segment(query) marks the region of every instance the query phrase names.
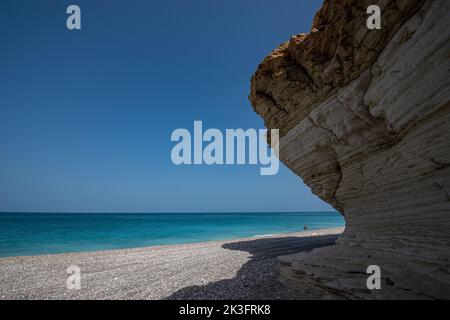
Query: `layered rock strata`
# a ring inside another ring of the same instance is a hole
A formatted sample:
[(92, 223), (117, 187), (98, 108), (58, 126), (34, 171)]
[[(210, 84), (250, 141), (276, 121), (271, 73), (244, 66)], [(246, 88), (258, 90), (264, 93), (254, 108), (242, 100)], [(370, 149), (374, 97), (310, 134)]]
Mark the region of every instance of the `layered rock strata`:
[[(316, 16), (310, 33), (295, 36), (275, 50), (260, 64), (251, 82), (250, 100), (256, 112), (263, 117), (267, 127), (280, 129), (280, 159), (310, 187), (313, 193), (329, 203), (346, 217), (346, 229), (336, 245), (282, 258), (281, 280), (304, 291), (309, 297), (342, 298), (450, 298), (450, 40), (450, 2), (446, 0), (417, 0), (377, 1), (344, 0), (325, 2)], [(373, 4), (379, 5), (382, 13), (382, 30), (370, 30), (366, 27), (367, 7)], [(379, 265), (383, 281), (381, 290), (369, 290), (366, 285), (368, 265)]]

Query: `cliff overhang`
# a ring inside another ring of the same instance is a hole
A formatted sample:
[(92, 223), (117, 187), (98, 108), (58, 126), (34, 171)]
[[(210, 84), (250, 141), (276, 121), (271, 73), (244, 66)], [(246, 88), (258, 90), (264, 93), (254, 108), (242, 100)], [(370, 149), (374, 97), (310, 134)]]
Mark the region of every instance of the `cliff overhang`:
[[(313, 193), (333, 206), (346, 217), (346, 229), (336, 245), (282, 258), (281, 279), (301, 290), (310, 297), (353, 298), (450, 298), (450, 138), (450, 4), (447, 0), (369, 1), (351, 0), (333, 1), (326, 1), (316, 16), (310, 33), (296, 35), (276, 49), (260, 64), (251, 81), (250, 100), (255, 110), (264, 120), (268, 129), (280, 129), (280, 159), (310, 187)], [(367, 6), (378, 4), (382, 12), (382, 30), (369, 30), (366, 26)], [(366, 285), (368, 265), (380, 265), (383, 280), (381, 290), (369, 290)]]

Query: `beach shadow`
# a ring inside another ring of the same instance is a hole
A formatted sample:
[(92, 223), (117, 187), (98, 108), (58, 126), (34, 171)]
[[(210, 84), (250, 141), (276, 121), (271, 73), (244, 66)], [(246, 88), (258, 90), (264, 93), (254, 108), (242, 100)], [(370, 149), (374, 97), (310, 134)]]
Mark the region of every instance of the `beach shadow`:
[(232, 250), (244, 251), (251, 254), (250, 259), (239, 269), (234, 278), (222, 280), (203, 285), (185, 287), (164, 298), (169, 300), (232, 299), (247, 299), (251, 300), (260, 299), (266, 299), (270, 300), (279, 299), (297, 299), (301, 298), (298, 292), (293, 289), (286, 286), (278, 281), (279, 269), (279, 262), (277, 257), (302, 252), (306, 252), (316, 248), (335, 244), (335, 242), (339, 235), (334, 235), (314, 236), (314, 241), (310, 241), (310, 237), (290, 237), (268, 238), (260, 238), (253, 240), (234, 242), (223, 244), (222, 248)]

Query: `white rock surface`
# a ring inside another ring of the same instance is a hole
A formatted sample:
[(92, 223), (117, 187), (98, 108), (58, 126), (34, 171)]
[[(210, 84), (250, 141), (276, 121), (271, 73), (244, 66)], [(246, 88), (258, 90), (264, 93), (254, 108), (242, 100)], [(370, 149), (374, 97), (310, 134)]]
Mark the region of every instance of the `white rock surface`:
[[(280, 159), (303, 179), (319, 197), (329, 202), (345, 216), (347, 226), (337, 245), (282, 258), (281, 280), (304, 291), (312, 297), (335, 298), (450, 298), (450, 17), (450, 2), (445, 0), (428, 1), (395, 32), (374, 63), (357, 77), (298, 119), (296, 125), (289, 129), (280, 141)], [(382, 290), (368, 290), (366, 268), (370, 265), (380, 265), (382, 276)], [(258, 111), (259, 100), (253, 99), (254, 108)], [(278, 98), (274, 92), (273, 101), (284, 101)]]

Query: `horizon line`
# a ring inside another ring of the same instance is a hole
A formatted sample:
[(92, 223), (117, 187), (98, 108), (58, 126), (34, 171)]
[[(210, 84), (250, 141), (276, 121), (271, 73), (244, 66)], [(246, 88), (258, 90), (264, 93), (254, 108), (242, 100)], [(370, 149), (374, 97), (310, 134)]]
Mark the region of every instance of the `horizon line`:
[(90, 212), (82, 211), (84, 212), (68, 211), (0, 211), (0, 214), (6, 214), (10, 213), (15, 214), (38, 213), (36, 214), (45, 213), (52, 214), (56, 213), (67, 214), (178, 214), (180, 213), (185, 214), (204, 213), (220, 214), (243, 213), (340, 213), (337, 211), (189, 211), (177, 212), (173, 211), (159, 212), (153, 211), (155, 212), (99, 212), (101, 211)]

